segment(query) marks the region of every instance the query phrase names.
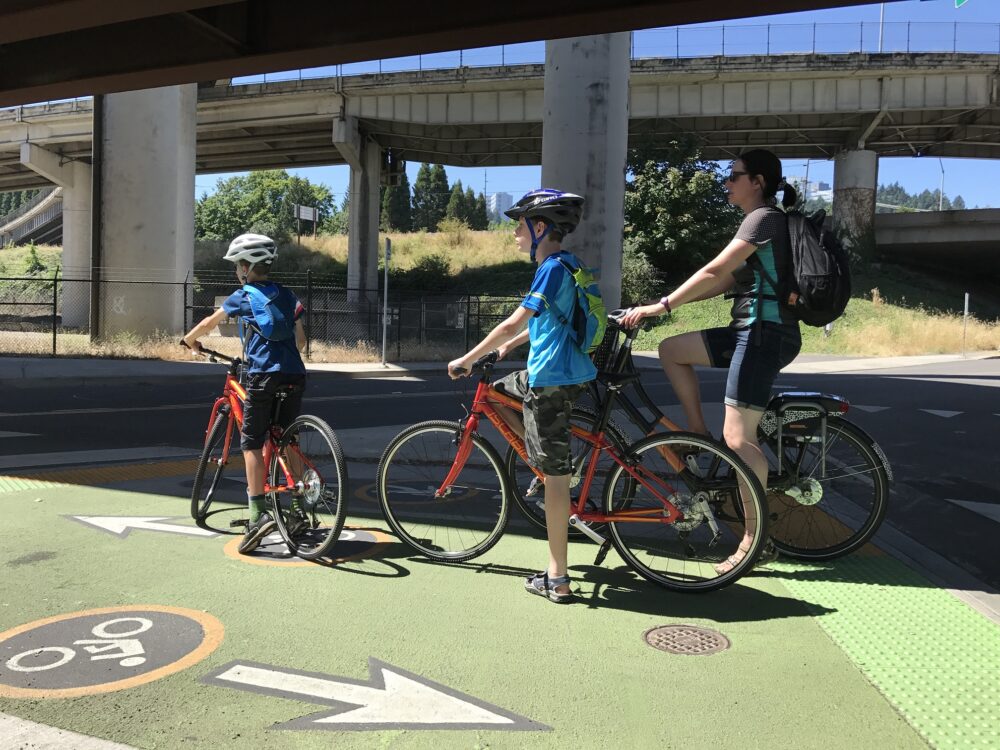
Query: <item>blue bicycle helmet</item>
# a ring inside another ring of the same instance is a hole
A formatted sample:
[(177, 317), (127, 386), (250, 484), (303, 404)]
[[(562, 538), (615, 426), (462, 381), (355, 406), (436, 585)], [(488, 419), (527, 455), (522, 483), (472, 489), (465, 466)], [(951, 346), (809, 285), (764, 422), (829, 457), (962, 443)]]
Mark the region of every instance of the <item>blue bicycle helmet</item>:
[[(527, 193), (513, 206), (503, 213), (516, 222), (521, 216), (525, 218), (532, 241), (530, 256), (532, 261), (535, 262), (535, 250), (542, 239), (555, 229), (564, 236), (572, 232), (580, 222), (585, 199), (578, 195), (553, 189), (537, 189)], [(531, 220), (540, 220), (546, 222), (546, 227), (542, 234), (536, 237)]]

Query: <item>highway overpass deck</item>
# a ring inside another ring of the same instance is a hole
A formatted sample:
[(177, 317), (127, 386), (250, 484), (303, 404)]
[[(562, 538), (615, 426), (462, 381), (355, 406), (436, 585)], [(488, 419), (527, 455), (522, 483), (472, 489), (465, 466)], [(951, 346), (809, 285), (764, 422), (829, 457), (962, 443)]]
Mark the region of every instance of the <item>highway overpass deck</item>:
[[(799, 55), (644, 59), (631, 61), (629, 141), (662, 139), (686, 132), (698, 139), (707, 158), (728, 159), (747, 146), (766, 146), (783, 157), (828, 158), (861, 142), (881, 156), (931, 155), (1000, 158), (1000, 111), (997, 107), (997, 56), (984, 54), (897, 53), (889, 54)], [(199, 89), (197, 171), (203, 173), (340, 164), (345, 160), (332, 141), (332, 122), (339, 116), (355, 117), (363, 132), (404, 160), (436, 162), (456, 166), (509, 166), (541, 163), (544, 65), (530, 64), (342, 76), (256, 84), (203, 86)], [(90, 161), (93, 102), (76, 100), (0, 110), (0, 190), (24, 189), (49, 183), (20, 163), (19, 147), (27, 141), (57, 153), (62, 159)]]

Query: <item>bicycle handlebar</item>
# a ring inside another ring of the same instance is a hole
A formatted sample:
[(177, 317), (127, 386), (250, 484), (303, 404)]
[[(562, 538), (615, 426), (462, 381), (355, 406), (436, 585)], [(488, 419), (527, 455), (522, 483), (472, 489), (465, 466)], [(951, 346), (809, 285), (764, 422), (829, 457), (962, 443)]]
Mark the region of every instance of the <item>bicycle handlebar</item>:
[(190, 349), (194, 354), (203, 356), (211, 362), (215, 363), (220, 362), (232, 366), (240, 363), (239, 358), (233, 358), (200, 345), (197, 350), (191, 348), (182, 338), (179, 343), (183, 346)]
[(472, 373), (480, 370), (487, 372), (491, 369), (499, 359), (499, 354), (498, 350), (493, 350), (488, 353), (474, 362), (468, 370), (457, 368), (452, 368), (452, 373), (456, 375), (472, 374)]

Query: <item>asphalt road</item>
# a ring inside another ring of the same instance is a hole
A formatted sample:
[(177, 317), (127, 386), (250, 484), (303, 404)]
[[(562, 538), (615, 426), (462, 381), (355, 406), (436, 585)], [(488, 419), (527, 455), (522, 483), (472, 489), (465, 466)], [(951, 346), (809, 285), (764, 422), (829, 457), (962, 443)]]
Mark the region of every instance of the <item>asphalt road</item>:
[[(996, 470), (998, 464), (997, 437), (1000, 432), (1000, 358), (905, 368), (830, 374), (782, 374), (778, 388), (825, 391), (845, 395), (853, 404), (849, 417), (881, 443), (895, 474), (887, 525), (947, 559), (995, 589), (1000, 589), (1000, 572), (995, 541), (1000, 530), (1000, 482)], [(68, 453), (49, 462), (74, 463), (73, 452), (108, 451), (153, 446), (198, 449), (203, 438), (209, 405), (221, 386), (222, 370), (217, 378), (173, 378), (162, 381), (88, 386), (85, 390), (69, 385), (20, 389), (9, 386), (0, 418), (0, 437), (6, 469), (18, 468), (18, 456)], [(325, 418), (339, 431), (377, 429), (391, 435), (391, 428), (429, 419), (459, 419), (475, 384), (434, 375), (396, 379), (349, 379), (337, 374), (317, 373), (310, 377), (305, 410)], [(672, 414), (677, 401), (661, 375), (651, 372), (642, 381), (655, 401)], [(702, 373), (702, 393), (705, 403), (721, 402), (725, 372), (707, 370)]]

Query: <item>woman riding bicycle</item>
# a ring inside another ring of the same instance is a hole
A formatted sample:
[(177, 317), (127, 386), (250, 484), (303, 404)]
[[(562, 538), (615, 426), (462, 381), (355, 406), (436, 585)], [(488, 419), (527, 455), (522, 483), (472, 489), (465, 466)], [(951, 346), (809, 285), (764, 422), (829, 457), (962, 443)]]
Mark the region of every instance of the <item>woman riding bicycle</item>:
[[(630, 328), (646, 317), (662, 315), (687, 303), (707, 299), (730, 291), (734, 296), (730, 326), (686, 333), (664, 339), (659, 346), (660, 361), (685, 413), (690, 431), (709, 434), (703, 415), (695, 365), (729, 369), (725, 393), (724, 441), (745, 461), (766, 488), (768, 463), (756, 439), (757, 428), (767, 404), (778, 372), (795, 358), (802, 346), (798, 322), (779, 305), (777, 293), (770, 281), (787, 272), (790, 260), (786, 215), (776, 207), (776, 193), (783, 190), (782, 205), (785, 209), (796, 203), (796, 191), (784, 181), (780, 160), (768, 150), (754, 149), (736, 159), (725, 181), (729, 202), (744, 210), (744, 219), (730, 243), (713, 259), (671, 293), (652, 304), (633, 308), (623, 320)], [(750, 544), (748, 538), (738, 552), (716, 568), (722, 573), (735, 567)]]

